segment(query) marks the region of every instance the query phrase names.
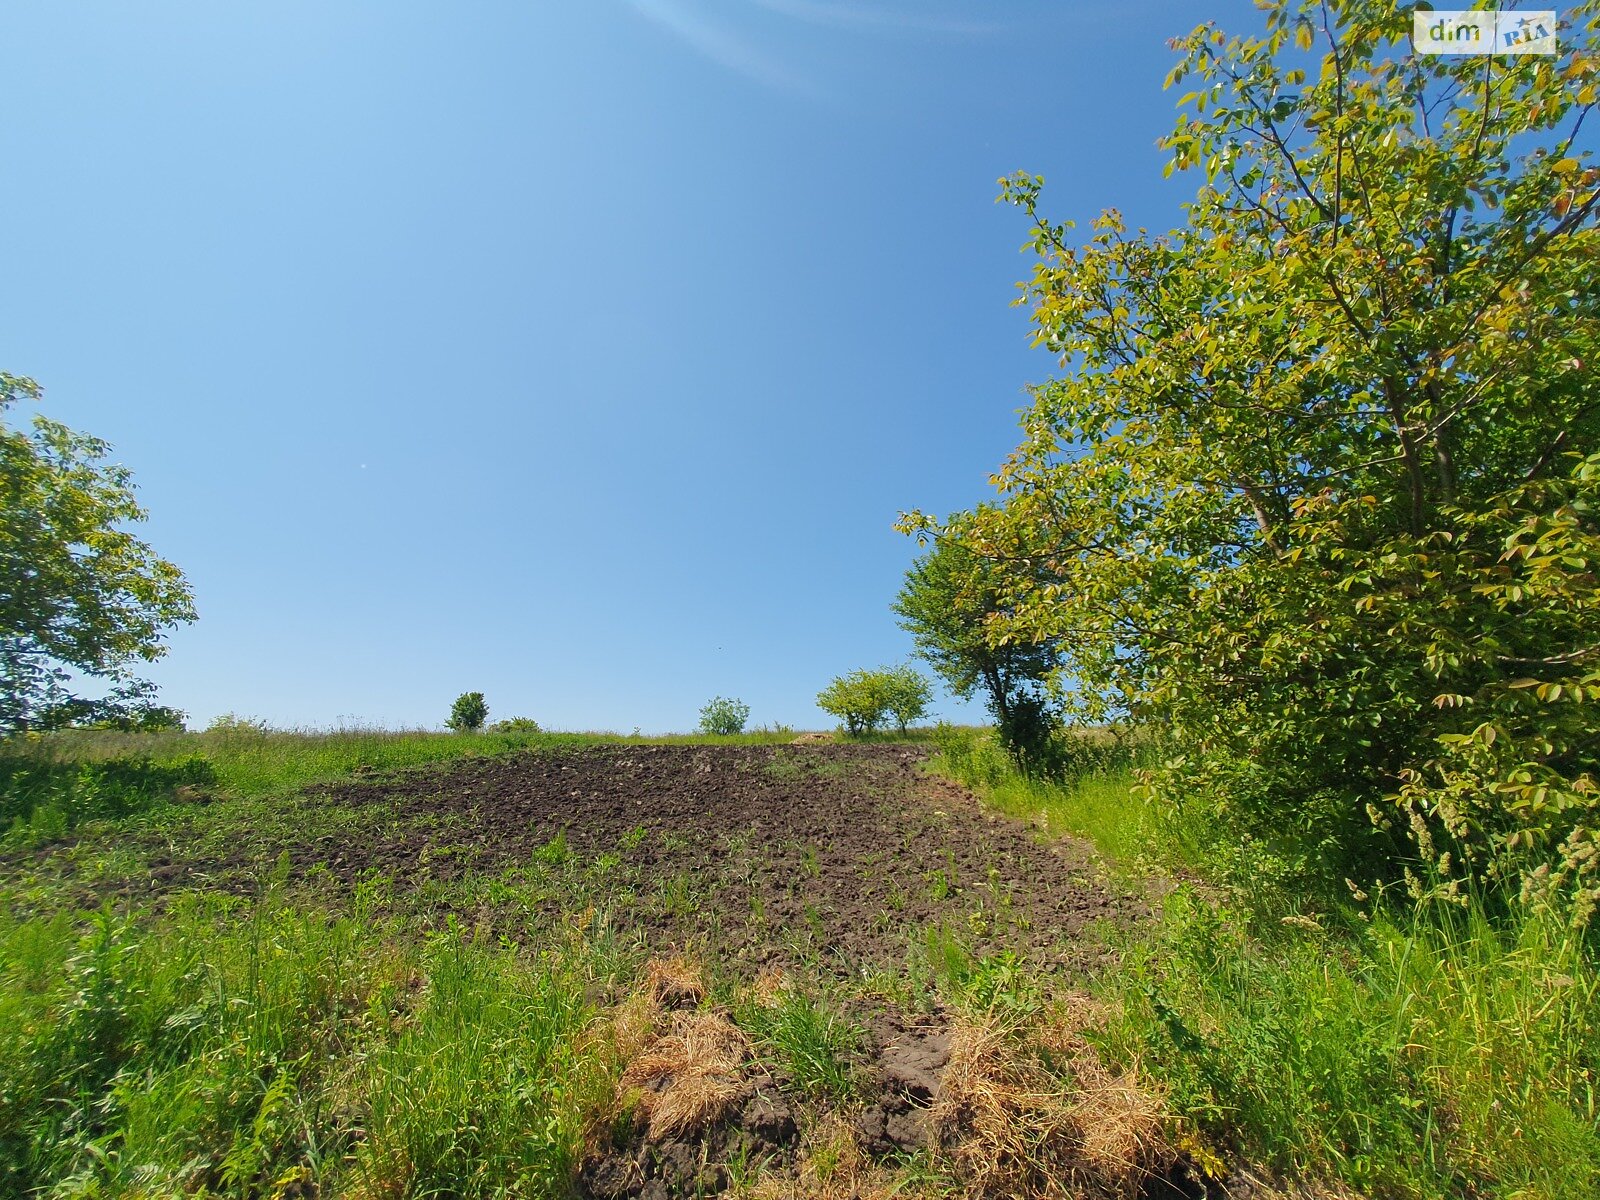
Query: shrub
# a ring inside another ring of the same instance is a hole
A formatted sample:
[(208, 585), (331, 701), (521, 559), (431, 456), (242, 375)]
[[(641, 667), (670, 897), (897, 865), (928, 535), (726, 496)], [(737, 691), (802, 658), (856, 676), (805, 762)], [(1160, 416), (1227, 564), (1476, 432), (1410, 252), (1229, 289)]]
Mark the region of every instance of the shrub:
[(742, 732), (748, 719), (750, 711), (749, 706), (738, 699), (718, 696), (709, 701), (700, 711), (700, 732), (707, 734), (731, 735)]
[(931, 696), (931, 684), (913, 668), (904, 665), (896, 668), (860, 669), (835, 678), (817, 697), (818, 707), (843, 721), (847, 734), (861, 736), (875, 731), (888, 717), (893, 716), (903, 733), (910, 722), (925, 716)]
[(518, 734), (529, 735), (543, 732), (542, 728), (536, 720), (524, 717), (517, 717), (498, 721), (488, 728), (490, 732), (500, 734)]
[(218, 715), (206, 727), (206, 733), (254, 735), (270, 733), (270, 727), (264, 719), (241, 716), (231, 712)]
[(447, 725), (458, 732), (470, 732), (480, 730), (483, 726), (489, 710), (482, 692), (468, 692), (460, 695), (454, 702)]

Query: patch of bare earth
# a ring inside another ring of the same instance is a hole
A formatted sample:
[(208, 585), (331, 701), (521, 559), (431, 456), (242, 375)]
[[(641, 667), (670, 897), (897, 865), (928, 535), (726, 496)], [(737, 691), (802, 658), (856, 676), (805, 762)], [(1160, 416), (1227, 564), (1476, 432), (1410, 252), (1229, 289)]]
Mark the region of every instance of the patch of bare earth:
[[(905, 956), (909, 938), (927, 926), (945, 924), (978, 954), (1009, 950), (1040, 966), (1092, 962), (1101, 949), (1084, 927), (1137, 910), (1137, 902), (1105, 888), (1082, 847), (1043, 843), (1024, 825), (986, 811), (967, 791), (918, 770), (926, 750), (904, 744), (728, 747), (609, 745), (461, 761), (448, 766), (312, 789), (310, 804), (355, 811), (360, 836), (309, 837), (301, 841), (240, 841), (222, 864), (163, 864), (164, 885), (230, 868), (241, 874), (286, 852), (296, 874), (350, 887), (374, 875), (391, 879), (397, 892), (443, 897), (440, 903), (480, 905), (470, 916), (489, 925), (560, 920), (576, 903), (596, 906), (619, 934), (637, 937), (652, 954), (691, 949), (751, 977), (765, 967), (823, 960), (842, 975)], [(499, 875), (524, 884), (513, 911), (497, 912), (472, 882)]]

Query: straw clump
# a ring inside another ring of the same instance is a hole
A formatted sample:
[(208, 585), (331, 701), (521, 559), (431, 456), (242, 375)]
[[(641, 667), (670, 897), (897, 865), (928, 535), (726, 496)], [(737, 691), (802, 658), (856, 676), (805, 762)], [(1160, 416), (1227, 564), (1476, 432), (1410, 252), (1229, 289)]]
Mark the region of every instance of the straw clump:
[(622, 1094), (638, 1096), (638, 1112), (646, 1118), (649, 1138), (657, 1141), (693, 1133), (722, 1119), (746, 1093), (744, 1066), (752, 1051), (747, 1038), (723, 1012), (687, 1010), (672, 1013), (665, 1032), (632, 1058), (621, 1078)]
[(1178, 1156), (1168, 1139), (1159, 1095), (1138, 1077), (1137, 1069), (1109, 1070), (1082, 1032), (1098, 1017), (1090, 1003), (1074, 998), (1026, 1025), (991, 1017), (959, 1023), (952, 1032), (950, 1059), (930, 1113), (938, 1154), (970, 1195), (985, 1197), (1058, 1197), (1101, 1196), (1132, 1200), (1148, 1180), (1171, 1169)]

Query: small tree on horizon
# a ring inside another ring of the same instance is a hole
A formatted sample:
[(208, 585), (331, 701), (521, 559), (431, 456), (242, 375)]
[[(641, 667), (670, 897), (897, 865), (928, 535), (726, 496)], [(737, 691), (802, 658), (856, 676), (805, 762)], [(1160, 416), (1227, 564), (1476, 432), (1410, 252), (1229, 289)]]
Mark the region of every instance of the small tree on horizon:
[(884, 672), (885, 705), (888, 714), (896, 720), (900, 733), (905, 733), (911, 723), (925, 717), (932, 699), (933, 691), (931, 682), (911, 665), (905, 664)]
[(834, 678), (817, 697), (817, 706), (842, 721), (848, 736), (861, 736), (874, 732), (888, 716), (894, 716), (902, 733), (911, 722), (925, 716), (932, 692), (930, 683), (911, 666), (903, 665), (895, 668), (859, 669)]
[(453, 705), (450, 717), (447, 723), (449, 728), (457, 732), (474, 732), (482, 728), (486, 720), (489, 710), (482, 692), (467, 692), (458, 696)]
[(750, 711), (749, 705), (736, 698), (729, 698), (718, 696), (709, 701), (700, 711), (700, 731), (705, 734), (730, 735), (741, 733), (748, 719)]

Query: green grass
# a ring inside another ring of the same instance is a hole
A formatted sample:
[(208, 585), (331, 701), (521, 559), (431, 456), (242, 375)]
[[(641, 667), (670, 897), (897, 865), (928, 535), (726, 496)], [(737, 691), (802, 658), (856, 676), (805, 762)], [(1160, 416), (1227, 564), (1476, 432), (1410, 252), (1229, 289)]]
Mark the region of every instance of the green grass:
[(1009, 815), (1033, 823), (1054, 837), (1066, 835), (1089, 840), (1112, 867), (1130, 870), (1151, 861), (1153, 853), (1177, 858), (1177, 844), (1172, 831), (1161, 826), (1142, 791), (1137, 788), (1131, 767), (1116, 765), (1061, 783), (1034, 779), (1020, 774), (987, 730), (945, 727), (936, 738), (940, 753), (930, 766), (980, 792), (990, 806)]
[(606, 744), (770, 745), (791, 742), (796, 734), (787, 728), (760, 729), (733, 735), (680, 734), (651, 736), (590, 732), (459, 733), (362, 729), (278, 731), (238, 722), (228, 728), (199, 732), (146, 733), (86, 730), (18, 737), (0, 743), (0, 834), (31, 845), (63, 836), (83, 821), (118, 818), (160, 807), (183, 784), (239, 799), (285, 796), (311, 785), (334, 781), (356, 773), (385, 773), (468, 757)]
[(532, 959), (450, 928), (420, 945), (379, 923), (288, 909), (270, 892), (257, 903), (234, 906), (191, 900), (166, 917), (133, 920), (102, 912), (83, 931), (65, 916), (45, 921), (0, 919), (0, 1194), (153, 1196), (192, 1192), (237, 1197), (296, 1194), (497, 1196), (558, 1194), (567, 1186), (586, 1120), (610, 1092), (609, 1069), (587, 1031), (593, 1016), (585, 1000), (588, 960), (578, 944)]
[(204, 732), (132, 733), (104, 731), (70, 731), (8, 743), (3, 749), (10, 756), (65, 763), (146, 760), (161, 767), (200, 759), (211, 767), (218, 788), (243, 797), (274, 794), (341, 777), (354, 771), (393, 771), (466, 757), (599, 744), (772, 744), (793, 740), (792, 731), (756, 731), (735, 735), (669, 735), (654, 737), (593, 732), (471, 733), (345, 729), (330, 731), (288, 731), (260, 730), (244, 727)]
[[(387, 905), (375, 879), (336, 912), (287, 894), (270, 870), (254, 898), (217, 891), (180, 894), (164, 912), (76, 913), (60, 880), (18, 857), (0, 896), (0, 1195), (467, 1196), (563, 1194), (591, 1123), (604, 1117), (617, 1067), (595, 1035), (600, 999), (627, 989), (640, 951), (607, 931), (611, 860), (580, 861), (559, 836), (505, 878), (449, 886), (482, 890), (454, 900), (514, 904), (557, 888), (590, 917), (542, 926), (522, 951)], [(1368, 1196), (1566, 1200), (1600, 1194), (1600, 988), (1596, 941), (1531, 908), (1337, 905), (1281, 895), (1263, 910), (1255, 893), (1209, 883), (1201, 845), (1143, 798), (1129, 769), (1115, 763), (1054, 785), (1020, 777), (980, 731), (944, 731), (936, 766), (975, 787), (995, 808), (1092, 842), (1122, 881), (1161, 876), (1153, 919), (1123, 932), (1115, 964), (1085, 982), (1113, 1014), (1096, 1038), (1113, 1062), (1138, 1065), (1158, 1083), (1199, 1161), (1252, 1164), (1292, 1178), (1338, 1180)], [(595, 734), (281, 733), (235, 730), (201, 734), (72, 734), (8, 746), (2, 798), (15, 841), (46, 840), (82, 822), (101, 822), (103, 835), (59, 850), (85, 880), (126, 876), (121, 857), (162, 840), (239, 842), (245, 832), (360, 834), (359, 817), (294, 797), (304, 784), (462, 757), (611, 741), (762, 742), (771, 732), (732, 738), (619, 739)], [(906, 1011), (1034, 1014), (1053, 985), (1016, 957), (974, 958), (958, 930), (936, 927), (909, 950), (904, 969), (829, 992), (790, 987), (762, 1000), (737, 989), (729, 997), (762, 1056), (824, 1108), (860, 1099), (858, 1005), (889, 995)], [(693, 892), (672, 878), (654, 881), (666, 904), (694, 911)], [(166, 804), (180, 786), (216, 795), (213, 804)], [(818, 957), (815, 933), (800, 921), (787, 933)], [(947, 877), (909, 880), (907, 887), (951, 886)]]
[[(1194, 1144), (1208, 1161), (1252, 1163), (1294, 1178), (1335, 1179), (1374, 1197), (1498, 1197), (1504, 1200), (1575, 1200), (1600, 1194), (1600, 956), (1595, 933), (1578, 934), (1544, 910), (1469, 901), (1464, 907), (1321, 905), (1320, 917), (1276, 915), (1307, 907), (1304, 898), (1273, 896), (1267, 914), (1249, 907), (1256, 894), (1209, 885), (1170, 889), (1154, 920), (1125, 934), (1119, 964), (1090, 984), (1117, 1015), (1099, 1040), (1113, 1061), (1140, 1064), (1168, 1093), (1168, 1105), (1199, 1138)], [(1183, 876), (1206, 872), (1193, 839), (1144, 801), (1126, 770), (1055, 785), (1021, 778), (980, 734), (967, 733), (937, 763), (1002, 810), (1090, 840), (1113, 865)], [(959, 979), (961, 958), (930, 943), (930, 957)], [(1025, 981), (1003, 982), (1002, 995), (1020, 994)]]
[(1502, 922), (1489, 922), (1480, 907), (1425, 914), (1386, 915), (1325, 932), (1294, 926), (1275, 939), (1248, 936), (1239, 916), (1181, 892), (1169, 900), (1155, 936), (1133, 948), (1103, 990), (1121, 1004), (1121, 1019), (1106, 1041), (1115, 1058), (1149, 1064), (1171, 1090), (1171, 1103), (1230, 1156), (1265, 1163), (1291, 1174), (1335, 1177), (1374, 1195), (1585, 1198), (1600, 1193), (1600, 1146), (1594, 1072), (1600, 1061), (1600, 983), (1590, 949), (1546, 914), (1526, 912)]
[(739, 1025), (750, 1034), (758, 1046), (784, 1067), (801, 1088), (822, 1102), (848, 1102), (859, 1086), (855, 1060), (865, 1041), (864, 1032), (829, 998), (786, 986), (763, 1001), (752, 999), (738, 1008)]

